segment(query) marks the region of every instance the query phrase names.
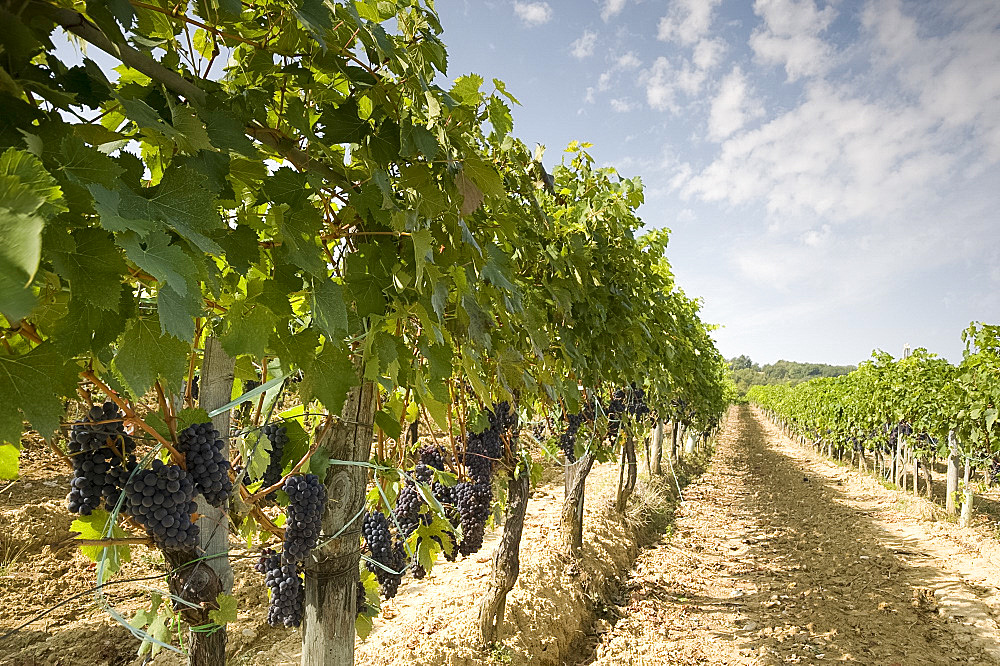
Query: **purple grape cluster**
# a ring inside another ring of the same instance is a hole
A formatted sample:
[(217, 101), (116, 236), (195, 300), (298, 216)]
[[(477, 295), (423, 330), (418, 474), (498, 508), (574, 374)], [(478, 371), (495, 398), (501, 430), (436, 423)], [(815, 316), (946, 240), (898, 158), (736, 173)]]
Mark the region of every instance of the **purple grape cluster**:
[(135, 449), (135, 444), (132, 438), (125, 433), (122, 414), (113, 402), (109, 401), (100, 406), (92, 406), (83, 422), (71, 427), (68, 449), (73, 463), (74, 472), (70, 491), (67, 497), (68, 511), (88, 516), (101, 505), (102, 495), (113, 493), (116, 488), (105, 488), (114, 482), (115, 472)]
[(585, 419), (582, 413), (568, 415), (566, 430), (560, 434), (560, 447), (567, 461), (571, 463), (576, 461), (575, 448), (576, 440), (578, 431)]
[(312, 474), (290, 476), (282, 487), (289, 498), (289, 503), (286, 509), (284, 552), (285, 558), (290, 562), (300, 562), (305, 560), (309, 553), (316, 545), (320, 536), (322, 519), (326, 502), (326, 490), (316, 474)]
[[(271, 447), (268, 465), (263, 474), (261, 488), (268, 488), (279, 482), (282, 476), (284, 447), (288, 443), (287, 426), (283, 424), (273, 423), (262, 427), (262, 434), (269, 439)], [(273, 492), (265, 497), (269, 500), (273, 500), (275, 495)]]
[(179, 450), (185, 455), (186, 468), (198, 491), (202, 493), (209, 504), (220, 508), (229, 497), (232, 491), (232, 483), (229, 477), (231, 466), (223, 453), (225, 443), (221, 438), (219, 432), (213, 428), (212, 422), (191, 425), (179, 432), (177, 437)]
[(158, 459), (153, 461), (151, 468), (136, 471), (124, 486), (126, 513), (132, 516), (145, 527), (157, 544), (166, 549), (179, 549), (193, 547), (197, 544), (199, 529), (190, 519), (190, 515), (196, 511), (197, 506), (193, 499), (196, 489), (188, 473), (177, 465), (166, 465)]
[(460, 516), (463, 538), (458, 547), (459, 552), (463, 555), (467, 556), (477, 552), (482, 548), (486, 523), (489, 517), (493, 494), (491, 484), (485, 483), (461, 482), (455, 486), (454, 491), (456, 507)]
[(368, 511), (363, 519), (362, 530), (366, 548), (374, 562), (366, 562), (366, 567), (376, 576), (384, 598), (389, 599), (395, 596), (401, 581), (406, 563), (405, 551), (400, 540), (394, 537), (387, 517), (379, 511)]
[(270, 591), (267, 620), (270, 626), (298, 627), (301, 623), (304, 601), (304, 587), (295, 562), (285, 561), (281, 555), (270, 549), (264, 549), (255, 567), (257, 571), (265, 576), (265, 582)]

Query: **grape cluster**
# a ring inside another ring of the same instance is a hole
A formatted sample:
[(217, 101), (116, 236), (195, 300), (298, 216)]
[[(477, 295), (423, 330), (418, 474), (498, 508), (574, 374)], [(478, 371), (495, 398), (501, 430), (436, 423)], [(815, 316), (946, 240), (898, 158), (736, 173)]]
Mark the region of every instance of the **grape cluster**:
[[(271, 445), (270, 455), (268, 465), (262, 477), (262, 488), (267, 488), (278, 482), (282, 476), (283, 466), (282, 461), (284, 449), (289, 440), (287, 433), (287, 426), (283, 424), (271, 423), (262, 428), (263, 435), (267, 437)], [(265, 498), (271, 500), (275, 497), (273, 492)]]
[(402, 578), (406, 560), (405, 552), (402, 546), (402, 542), (394, 537), (390, 529), (388, 518), (379, 511), (366, 512), (362, 526), (362, 531), (366, 546), (373, 562), (366, 562), (366, 567), (375, 574), (381, 588), (383, 597), (387, 599), (393, 598), (396, 594)]
[(322, 518), (326, 502), (326, 490), (316, 474), (306, 474), (291, 476), (287, 479), (283, 487), (289, 498), (289, 503), (286, 509), (284, 555), (289, 562), (299, 562), (304, 560), (316, 545), (320, 535)]
[(179, 449), (185, 456), (187, 470), (197, 489), (202, 493), (209, 504), (220, 508), (232, 493), (232, 483), (229, 477), (230, 464), (223, 454), (224, 443), (218, 431), (213, 428), (212, 422), (191, 425), (179, 432), (177, 437)]
[(272, 626), (296, 627), (300, 625), (303, 613), (304, 595), (303, 584), (295, 563), (284, 561), (280, 555), (271, 549), (264, 549), (255, 567), (257, 571), (265, 576), (265, 582), (271, 593), (268, 609), (267, 622)]
[(441, 449), (435, 446), (429, 445), (420, 449), (419, 456), (419, 463), (417, 467), (424, 466), (430, 474), (429, 480), (425, 481), (430, 484), (432, 493), (438, 500), (442, 504), (454, 504), (452, 488), (433, 480), (433, 470), (445, 471), (445, 459)]
[(405, 539), (417, 528), (421, 520), (420, 509), (424, 501), (418, 489), (408, 481), (401, 489), (397, 496), (396, 505), (392, 512), (401, 534), (401, 538)]
[(488, 483), (461, 482), (454, 487), (455, 503), (460, 516), (463, 537), (458, 549), (461, 554), (467, 556), (479, 551), (482, 547), (486, 523), (489, 516), (492, 499), (492, 486)]
[(560, 436), (560, 447), (567, 461), (571, 463), (576, 461), (575, 450), (575, 444), (578, 431), (585, 419), (583, 413), (569, 414), (567, 418), (568, 423), (565, 431)]
[(121, 413), (116, 405), (109, 401), (100, 406), (92, 406), (83, 422), (76, 424), (71, 428), (68, 449), (72, 459), (74, 471), (70, 492), (67, 497), (68, 510), (72, 512), (87, 515), (100, 506), (103, 495), (116, 492), (114, 487), (106, 488), (116, 478), (114, 472), (135, 449), (135, 442), (125, 433)]
[(356, 601), (356, 613), (359, 615), (367, 614), (370, 609), (367, 600), (367, 593), (364, 585), (360, 580), (357, 582)]
[(907, 437), (911, 435), (913, 431), (912, 427), (907, 421), (901, 421), (891, 429), (889, 433), (889, 442), (891, 447), (896, 447), (898, 443), (898, 439), (900, 436)]
[(191, 522), (190, 515), (198, 507), (193, 500), (196, 490), (190, 476), (178, 465), (166, 465), (158, 459), (153, 461), (151, 468), (136, 471), (124, 486), (126, 512), (140, 522), (152, 536), (155, 542), (166, 549), (178, 549), (196, 546), (200, 528)]

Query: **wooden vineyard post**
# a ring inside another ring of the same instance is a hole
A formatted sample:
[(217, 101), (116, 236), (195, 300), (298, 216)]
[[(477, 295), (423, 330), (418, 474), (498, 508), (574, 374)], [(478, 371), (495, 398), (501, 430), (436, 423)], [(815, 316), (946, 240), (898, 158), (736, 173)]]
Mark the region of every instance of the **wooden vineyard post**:
[(911, 451), (912, 463), (913, 487), (913, 495), (916, 496), (918, 495), (918, 489), (919, 467), (917, 456), (916, 457), (915, 452)]
[(956, 499), (956, 494), (958, 490), (958, 473), (960, 459), (957, 441), (954, 431), (950, 431), (948, 436), (949, 446), (949, 454), (947, 463), (946, 492), (946, 510), (948, 514), (953, 515), (957, 514)]
[(964, 459), (965, 467), (964, 471), (963, 498), (959, 523), (960, 527), (966, 528), (970, 526), (971, 522), (974, 497), (974, 493), (971, 481), (972, 464), (970, 458)]
[(663, 422), (660, 418), (657, 418), (656, 424), (652, 434), (652, 439), (650, 459), (650, 471), (651, 475), (662, 475), (662, 470), (661, 466), (662, 460), (663, 438), (664, 431)]
[(583, 543), (583, 519), (586, 478), (596, 460), (593, 451), (588, 451), (584, 456), (574, 463), (566, 466), (566, 481), (565, 496), (560, 519), (561, 551), (565, 556), (574, 559), (579, 558)]
[[(355, 628), (357, 585), (359, 573), (361, 521), (358, 515), (364, 506), (367, 480), (366, 467), (333, 463), (326, 475), (327, 505), (322, 522), (321, 546), (312, 552), (305, 565), (305, 604), (302, 629), (302, 666), (351, 666), (354, 662)], [(371, 455), (376, 389), (373, 383), (367, 381), (349, 392), (339, 420), (326, 430), (320, 447), (334, 460), (367, 463)]]
[(932, 458), (928, 457), (923, 467), (925, 478), (925, 494), (928, 499), (933, 499), (932, 482), (932, 473), (931, 469), (932, 465)]
[(672, 422), (671, 439), (671, 448), (670, 455), (672, 460), (678, 460), (678, 446), (677, 448), (680, 425), (676, 420)]
[(513, 589), (519, 574), (519, 550), (530, 490), (530, 474), (524, 470), (518, 478), (512, 471), (508, 486), (508, 499), (503, 534), (494, 555), (491, 579), (480, 605), (479, 621), (482, 645), (491, 645), (499, 639), (504, 617), (506, 596)]
[[(199, 548), (206, 556), (221, 555), (205, 561), (217, 577), (223, 593), (230, 594), (233, 588), (234, 576), (228, 555), (229, 547), (229, 517), (225, 505), (219, 509), (207, 503), (200, 493), (197, 497), (199, 520)], [(216, 337), (210, 335), (206, 340), (199, 389), (199, 405), (209, 413), (231, 401), (234, 378), (235, 360), (227, 354)], [(226, 628), (222, 627), (213, 632), (190, 631), (189, 665), (194, 666), (222, 666), (225, 662)], [(220, 437), (225, 444), (222, 448), (222, 454), (228, 461), (231, 414), (227, 411), (212, 418), (212, 427), (219, 432)]]

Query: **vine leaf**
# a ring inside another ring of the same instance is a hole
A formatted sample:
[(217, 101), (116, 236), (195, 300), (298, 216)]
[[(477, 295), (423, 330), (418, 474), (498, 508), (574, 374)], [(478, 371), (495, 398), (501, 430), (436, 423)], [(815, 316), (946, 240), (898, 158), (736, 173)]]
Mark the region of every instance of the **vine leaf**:
[(142, 269), (154, 277), (162, 284), (167, 284), (180, 296), (193, 295), (196, 290), (195, 285), (191, 284), (190, 276), (195, 275), (197, 271), (194, 261), (177, 245), (171, 244), (171, 239), (165, 232), (153, 232), (142, 238), (130, 232), (117, 235), (117, 243), (124, 248), (129, 259)]
[(179, 388), (173, 385), (185, 372), (189, 345), (175, 337), (161, 332), (158, 323), (150, 318), (142, 317), (133, 319), (119, 341), (119, 349), (112, 363), (112, 367), (134, 397), (139, 398), (149, 390), (157, 379), (161, 378), (174, 388)]
[(304, 372), (303, 378), (299, 389), (304, 403), (308, 403), (311, 399), (318, 399), (331, 414), (339, 413), (345, 401), (348, 391), (357, 384), (358, 378), (346, 347), (342, 344), (327, 340), (322, 351)]
[[(82, 516), (71, 523), (70, 531), (80, 533), (74, 538), (81, 539), (123, 538), (129, 536), (118, 525), (114, 524), (109, 513), (101, 509), (96, 509), (88, 516)], [(93, 562), (99, 562), (103, 559), (106, 567), (105, 576), (116, 573), (121, 567), (123, 563), (129, 562), (131, 558), (131, 548), (127, 545), (105, 547), (101, 546), (80, 546), (81, 553)]]
[(237, 600), (234, 596), (223, 593), (219, 593), (215, 601), (220, 605), (218, 609), (209, 610), (208, 615), (210, 621), (218, 625), (222, 626), (237, 620), (237, 612), (238, 604)]
[(66, 237), (59, 249), (53, 248), (53, 264), (58, 274), (70, 282), (73, 299), (78, 298), (103, 310), (117, 311), (120, 302), (121, 286), (121, 275), (126, 272), (126, 264), (109, 235), (104, 230), (93, 228), (80, 229)]
[(19, 449), (15, 446), (11, 444), (0, 444), (0, 479), (5, 480), (12, 480), (17, 478), (19, 474)]
[(62, 397), (74, 393), (76, 386), (76, 368), (59, 354), (51, 343), (46, 342), (20, 356), (0, 356), (0, 441), (19, 444), (22, 430), (22, 416), (44, 437), (50, 436), (59, 426), (63, 410)]
[(43, 220), (35, 215), (19, 214), (0, 207), (0, 289), (0, 310), (14, 320), (18, 320), (29, 314), (35, 301), (34, 296), (27, 288), (32, 280), (39, 265), (41, 254)]
[(313, 289), (313, 311), (316, 324), (329, 340), (341, 339), (346, 333), (348, 328), (348, 316), (342, 288), (340, 284), (331, 280), (323, 280)]

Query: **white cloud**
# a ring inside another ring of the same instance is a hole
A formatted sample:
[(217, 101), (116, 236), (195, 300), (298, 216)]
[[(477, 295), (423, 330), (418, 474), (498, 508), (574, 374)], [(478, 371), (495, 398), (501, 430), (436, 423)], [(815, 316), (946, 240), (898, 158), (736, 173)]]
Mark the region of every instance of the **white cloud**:
[(626, 4), (626, 0), (604, 0), (601, 15), (602, 20), (606, 22), (611, 18), (620, 13), (624, 8)]
[(615, 69), (622, 70), (628, 70), (635, 69), (641, 66), (642, 62), (635, 53), (630, 51), (616, 58), (614, 63)]
[(639, 81), (645, 86), (647, 102), (651, 108), (662, 111), (666, 110), (677, 111), (677, 106), (675, 100), (676, 95), (673, 71), (669, 61), (662, 56), (657, 58), (652, 67), (642, 73)]
[(877, 57), (874, 61), (885, 68), (885, 73), (900, 82), (904, 93), (917, 96), (923, 109), (947, 127), (956, 128), (965, 126), (986, 149), (990, 162), (1000, 161), (1000, 70), (995, 66), (1000, 60), (1000, 3), (988, 3), (971, 11), (973, 4), (955, 3), (950, 6), (959, 16), (964, 24), (961, 28), (941, 35), (932, 35), (913, 18), (904, 14), (898, 0), (886, 0), (876, 8), (872, 6), (862, 14), (862, 22), (875, 41)]
[(621, 98), (610, 99), (610, 105), (615, 112), (622, 113), (628, 112), (633, 110), (636, 108), (634, 104), (627, 99)]
[(514, 13), (529, 27), (533, 27), (544, 24), (550, 21), (553, 15), (552, 7), (546, 2), (524, 2), (520, 0), (515, 0), (514, 5)]
[(713, 69), (719, 65), (726, 50), (726, 46), (724, 42), (718, 39), (700, 39), (694, 48), (693, 53), (692, 62), (698, 69), (705, 70)]
[(728, 137), (743, 127), (749, 119), (757, 117), (763, 114), (763, 108), (751, 97), (748, 84), (745, 76), (739, 67), (734, 67), (732, 71), (723, 78), (720, 84), (718, 93), (712, 102), (708, 122), (708, 138), (713, 141), (720, 141)]
[(658, 40), (678, 42), (684, 45), (690, 45), (699, 41), (708, 31), (711, 25), (713, 10), (720, 4), (721, 0), (673, 0), (667, 14), (658, 22)]
[(833, 7), (829, 5), (820, 11), (812, 0), (755, 0), (754, 11), (763, 18), (764, 25), (757, 28), (750, 37), (750, 45), (759, 61), (784, 67), (789, 81), (824, 73), (829, 68), (834, 48), (820, 37), (837, 15)]
[(583, 34), (577, 39), (572, 42), (571, 47), (571, 55), (578, 59), (583, 59), (592, 55), (596, 44), (597, 33), (589, 30), (584, 30)]

